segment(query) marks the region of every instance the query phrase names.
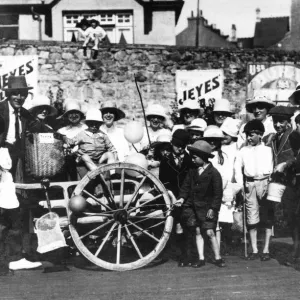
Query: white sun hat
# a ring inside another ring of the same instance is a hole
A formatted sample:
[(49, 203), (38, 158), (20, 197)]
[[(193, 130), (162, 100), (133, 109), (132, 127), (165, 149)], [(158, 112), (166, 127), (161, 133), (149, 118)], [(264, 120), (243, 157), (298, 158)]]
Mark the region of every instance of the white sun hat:
[(265, 96), (263, 95), (256, 95), (251, 99), (247, 101), (246, 102), (246, 110), (251, 113), (252, 113), (253, 109), (253, 106), (258, 103), (264, 103), (270, 110), (273, 106), (274, 108), (276, 105), (274, 102)]
[(204, 130), (203, 137), (200, 139), (213, 139), (211, 138), (218, 139), (225, 139), (225, 137), (222, 130), (217, 126), (215, 125), (210, 125)]
[(66, 99), (65, 110), (65, 114), (64, 112), (63, 116), (66, 116), (68, 112), (72, 111), (76, 111), (80, 113), (82, 115), (82, 119), (84, 117), (84, 113), (81, 111), (81, 107), (78, 101), (73, 99)]
[(203, 132), (207, 127), (207, 125), (206, 121), (201, 118), (197, 118), (193, 120), (192, 120), (190, 125), (185, 128), (188, 130), (199, 131)]
[(288, 98), (291, 104), (295, 105), (299, 105), (300, 103), (300, 82), (298, 82), (296, 88), (296, 89), (289, 98)]
[(57, 111), (55, 107), (51, 106), (51, 102), (49, 98), (45, 95), (44, 95), (39, 94), (35, 95), (32, 101), (32, 108), (28, 109), (31, 114), (36, 114), (37, 109), (38, 109), (41, 107), (47, 107), (48, 110), (49, 108), (49, 116), (55, 116), (57, 113)]
[(241, 120), (234, 119), (230, 117), (226, 118), (220, 128), (223, 132), (232, 137), (237, 137), (241, 126)]
[(179, 107), (179, 109), (180, 111), (184, 109), (197, 110), (200, 112), (200, 107), (198, 101), (189, 99), (185, 101), (182, 106)]
[(96, 109), (91, 109), (87, 111), (86, 116), (85, 122), (90, 121), (92, 121), (103, 122), (102, 115), (101, 111)]
[(214, 107), (213, 112), (225, 112), (233, 114), (232, 113), (230, 108), (230, 104), (229, 100), (222, 98), (220, 99), (216, 99), (215, 104), (214, 102)]
[(165, 110), (163, 106), (159, 104), (153, 104), (149, 105), (146, 111), (146, 117), (148, 121), (149, 119), (149, 117), (152, 116), (159, 116), (165, 119), (164, 120), (168, 119), (167, 118), (167, 114), (166, 116)]

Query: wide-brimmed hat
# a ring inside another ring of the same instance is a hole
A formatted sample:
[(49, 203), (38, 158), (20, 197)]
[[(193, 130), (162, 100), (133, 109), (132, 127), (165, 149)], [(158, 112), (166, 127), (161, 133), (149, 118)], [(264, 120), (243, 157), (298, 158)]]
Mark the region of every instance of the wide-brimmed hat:
[(189, 99), (185, 101), (184, 101), (183, 105), (179, 107), (179, 111), (181, 111), (185, 109), (196, 110), (198, 110), (200, 112), (201, 109), (200, 108), (198, 101)]
[(226, 138), (225, 137), (222, 131), (218, 126), (214, 125), (210, 125), (204, 130), (203, 137), (200, 139), (204, 140), (209, 139), (218, 139), (222, 140)]
[(186, 130), (182, 129), (177, 129), (173, 134), (172, 136), (171, 143), (176, 146), (179, 147), (186, 147), (188, 144), (190, 139), (190, 135), (189, 134)]
[(215, 156), (212, 154), (212, 150), (213, 150), (209, 143), (206, 143), (208, 142), (202, 140), (198, 140), (191, 145), (186, 147), (190, 153), (193, 153), (201, 157), (206, 156), (204, 157), (212, 158)]
[(62, 117), (66, 117), (68, 113), (73, 111), (75, 112), (79, 112), (81, 115), (82, 120), (84, 118), (84, 114), (81, 110), (81, 108), (80, 103), (76, 100), (68, 98), (65, 101), (65, 111)]
[(170, 144), (172, 139), (172, 134), (162, 133), (164, 134), (160, 134), (157, 138), (156, 141), (154, 141), (151, 145), (151, 147), (155, 148), (160, 146), (164, 144)]
[(121, 109), (117, 108), (117, 104), (111, 101), (105, 101), (107, 102), (101, 103), (100, 111), (101, 110), (103, 116), (105, 110), (109, 110), (112, 111), (115, 115), (115, 121), (117, 121), (121, 119), (125, 118), (126, 115), (125, 114)]
[(223, 98), (221, 99), (217, 99), (214, 104), (214, 107), (213, 112), (225, 112), (229, 114), (230, 114), (234, 113), (232, 111), (231, 113), (230, 104), (229, 100)]
[(263, 123), (260, 120), (254, 119), (246, 123), (246, 125), (244, 127), (244, 133), (249, 133), (253, 131), (260, 132), (263, 134), (265, 132), (265, 128)]
[(0, 134), (4, 132), (5, 128), (5, 122), (2, 116), (0, 114)]
[(296, 107), (279, 106), (275, 106), (269, 111), (269, 115), (276, 117), (280, 117), (288, 120), (294, 115)]
[(166, 116), (165, 110), (163, 106), (159, 104), (153, 104), (149, 105), (146, 111), (146, 117), (148, 121), (149, 119), (149, 117), (152, 116), (159, 116), (165, 119), (164, 120), (168, 119), (167, 118), (167, 114)]
[(300, 103), (300, 83), (297, 83), (296, 89), (288, 99), (289, 100), (291, 104), (295, 105), (299, 105)]
[(49, 109), (49, 115), (47, 116), (55, 116), (57, 115), (57, 111), (56, 108), (51, 105), (51, 101), (50, 100), (47, 96), (39, 94), (37, 95), (35, 95), (32, 102), (32, 108), (29, 109), (29, 112), (34, 115), (36, 115), (37, 111), (42, 107), (47, 107), (48, 111)]
[(268, 109), (270, 109), (276, 105), (274, 102), (265, 96), (263, 95), (258, 95), (256, 96), (250, 100), (246, 101), (246, 110), (252, 114), (253, 108), (257, 103), (264, 103)]
[(27, 84), (25, 76), (12, 76), (8, 77), (8, 88), (3, 88), (2, 90), (6, 92), (8, 92), (14, 90), (28, 90), (33, 89), (33, 87), (29, 87)]
[(186, 129), (189, 130), (204, 132), (204, 131), (207, 127), (207, 125), (206, 121), (201, 118), (197, 118), (193, 120), (192, 120), (190, 124), (190, 125), (187, 126)]
[(229, 117), (227, 118), (226, 118), (220, 128), (223, 132), (232, 137), (237, 137), (238, 135), (241, 124), (241, 120), (234, 119), (230, 117)]
[(103, 123), (102, 114), (100, 110), (92, 109), (91, 109), (87, 111), (86, 116), (85, 122), (91, 121), (95, 121)]

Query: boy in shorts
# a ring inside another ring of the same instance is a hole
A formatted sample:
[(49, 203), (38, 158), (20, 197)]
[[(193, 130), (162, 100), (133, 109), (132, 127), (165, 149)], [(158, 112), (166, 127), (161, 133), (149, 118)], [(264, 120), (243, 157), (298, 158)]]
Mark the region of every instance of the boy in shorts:
[(225, 262), (221, 257), (218, 243), (215, 232), (218, 219), (218, 215), (222, 201), (223, 191), (222, 179), (220, 174), (209, 161), (209, 159), (214, 157), (211, 146), (205, 141), (200, 140), (187, 147), (191, 155), (195, 168), (191, 168), (188, 172), (179, 194), (179, 198), (175, 204), (177, 206), (183, 206), (182, 215), (182, 219), (187, 229), (187, 234), (192, 235), (195, 237), (199, 256), (199, 260), (193, 263), (192, 267), (198, 268), (205, 265), (204, 250), (204, 241), (202, 235), (203, 233), (207, 236), (211, 243), (215, 258), (214, 264), (220, 267), (225, 267)]

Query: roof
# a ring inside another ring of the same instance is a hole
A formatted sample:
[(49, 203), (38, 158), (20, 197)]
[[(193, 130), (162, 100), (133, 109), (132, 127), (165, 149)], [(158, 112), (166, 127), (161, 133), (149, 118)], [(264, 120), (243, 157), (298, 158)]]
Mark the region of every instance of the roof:
[(249, 49), (253, 48), (253, 42), (254, 38), (252, 37), (249, 37), (245, 38), (239, 38), (237, 39), (238, 47), (241, 42), (241, 47), (243, 48), (247, 48)]
[(268, 47), (272, 46), (284, 38), (285, 34), (289, 31), (289, 17), (276, 17), (274, 18), (261, 18), (261, 22), (256, 22), (253, 44), (254, 47), (268, 48)]

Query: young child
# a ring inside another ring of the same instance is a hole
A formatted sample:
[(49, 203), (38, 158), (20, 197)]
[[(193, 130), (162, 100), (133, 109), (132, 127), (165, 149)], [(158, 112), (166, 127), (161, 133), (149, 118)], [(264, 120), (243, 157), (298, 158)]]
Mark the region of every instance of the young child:
[[(221, 202), (223, 194), (222, 179), (220, 174), (209, 161), (209, 158), (213, 158), (212, 147), (205, 141), (200, 140), (187, 147), (192, 156), (192, 160), (196, 168), (191, 168), (188, 172), (180, 191), (179, 198), (175, 204), (177, 206), (183, 206), (182, 219), (186, 226), (188, 234), (195, 238), (199, 256), (199, 260), (191, 266), (197, 268), (205, 266), (204, 247), (204, 242), (202, 234), (205, 234), (209, 239), (211, 243), (215, 258), (214, 264), (219, 267), (225, 267), (225, 262), (221, 257), (218, 242), (215, 234)], [(186, 247), (190, 247), (188, 243)]]
[(83, 44), (84, 53), (86, 53), (87, 44), (91, 41), (95, 42), (94, 43), (94, 45), (92, 49), (94, 51), (93, 58), (94, 59), (96, 59), (98, 55), (98, 49), (99, 42), (100, 42), (105, 38), (106, 34), (105, 30), (101, 27), (99, 21), (95, 20), (96, 19), (91, 19), (89, 22), (91, 26), (92, 27), (88, 27), (84, 32), (85, 36), (85, 40)]
[(103, 122), (102, 117), (100, 110), (95, 109), (87, 111), (85, 122), (88, 127), (87, 129), (80, 132), (72, 139), (66, 139), (67, 146), (70, 147), (78, 145), (79, 148), (77, 152), (79, 156), (77, 162), (82, 161), (87, 166), (88, 170), (92, 170), (96, 169), (98, 164), (105, 163), (112, 163), (116, 161), (115, 156), (116, 150), (110, 141), (107, 135), (100, 130), (99, 129)]
[(201, 118), (197, 118), (193, 120), (192, 120), (190, 124), (186, 128), (190, 135), (190, 143), (192, 144), (203, 137), (204, 130), (206, 129), (207, 125), (206, 121)]
[(246, 258), (249, 260), (254, 260), (259, 258), (259, 255), (257, 245), (257, 229), (260, 224), (265, 230), (265, 240), (263, 252), (261, 256), (261, 261), (265, 261), (270, 260), (269, 249), (269, 244), (272, 232), (272, 228), (274, 221), (274, 213), (273, 202), (265, 199), (266, 195), (269, 178), (273, 170), (273, 158), (272, 149), (262, 143), (262, 139), (265, 130), (262, 121), (255, 119), (250, 121), (245, 125), (244, 130), (247, 140), (247, 146), (244, 146), (237, 154), (235, 165), (235, 179), (241, 188), (245, 185), (245, 189), (247, 225), (249, 232), (252, 249), (252, 253)]

